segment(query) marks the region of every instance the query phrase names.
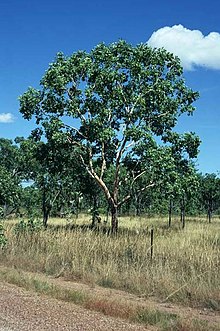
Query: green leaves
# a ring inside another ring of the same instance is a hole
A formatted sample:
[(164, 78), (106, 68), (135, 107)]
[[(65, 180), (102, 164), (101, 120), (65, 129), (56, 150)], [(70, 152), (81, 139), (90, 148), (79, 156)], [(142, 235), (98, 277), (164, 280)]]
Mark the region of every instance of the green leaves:
[(23, 115), (25, 119), (29, 120), (32, 118), (33, 114), (36, 116), (36, 120), (41, 114), (41, 107), (42, 95), (41, 91), (35, 89), (31, 87), (29, 87), (27, 91), (23, 95), (19, 97), (20, 105), (20, 111)]
[(5, 235), (5, 230), (2, 224), (0, 222), (0, 248), (2, 249), (6, 246), (7, 242), (7, 239)]
[(20, 152), (18, 146), (14, 145), (12, 141), (7, 139), (1, 138), (0, 141), (0, 208), (2, 207), (4, 210), (4, 217), (9, 211), (10, 213), (9, 209), (13, 210), (19, 203), (20, 193), (21, 190), (20, 183), (23, 177), (23, 170), (20, 162), (21, 158)]
[(11, 172), (4, 167), (0, 165), (0, 207), (7, 206), (5, 205), (13, 206), (17, 205), (19, 201), (20, 188), (19, 184), (19, 180), (17, 177), (13, 176), (13, 172)]
[(200, 175), (199, 179), (200, 183), (201, 197), (202, 202), (206, 209), (210, 209), (212, 211), (211, 212), (215, 210), (220, 207), (220, 179), (217, 175), (212, 173), (213, 174), (210, 174)]
[[(79, 51), (68, 57), (59, 53), (42, 78), (40, 91), (30, 88), (20, 99), (20, 111), (27, 120), (35, 115), (36, 123), (44, 133), (50, 149), (63, 144), (67, 150), (70, 146), (74, 150), (84, 168), (103, 190), (108, 201), (115, 205), (120, 194), (120, 180), (126, 182), (134, 188), (138, 182), (145, 186), (146, 181), (140, 181), (147, 171), (149, 182), (160, 183), (164, 180), (174, 182), (178, 174), (185, 164), (189, 164), (190, 159), (196, 157), (200, 141), (198, 137), (191, 133), (180, 135), (173, 131), (179, 116), (183, 113), (191, 114), (194, 110), (192, 103), (198, 98), (198, 94), (187, 87), (182, 76), (183, 71), (179, 59), (164, 49), (152, 49), (146, 44), (133, 46), (121, 40), (109, 45), (102, 43), (96, 46), (90, 53)], [(109, 170), (112, 174), (110, 183), (106, 182)], [(126, 173), (132, 176), (128, 180)]]

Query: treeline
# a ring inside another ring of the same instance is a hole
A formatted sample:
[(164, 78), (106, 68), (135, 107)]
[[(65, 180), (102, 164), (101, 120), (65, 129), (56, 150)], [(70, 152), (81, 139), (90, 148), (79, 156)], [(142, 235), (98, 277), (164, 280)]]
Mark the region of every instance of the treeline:
[[(93, 226), (99, 219), (100, 214), (105, 222), (108, 218), (109, 207), (102, 191), (97, 184), (88, 174), (79, 162), (71, 145), (64, 142), (55, 145), (35, 140), (31, 137), (27, 139), (17, 137), (14, 141), (2, 138), (0, 140), (0, 211), (2, 219), (10, 216), (23, 217), (35, 217), (42, 218), (44, 226), (47, 226), (48, 216), (69, 217), (77, 216), (81, 212), (90, 213)], [(220, 215), (220, 178), (215, 174), (202, 174), (197, 172), (192, 167), (194, 171), (186, 176), (177, 184), (177, 180), (167, 183), (167, 178), (158, 180), (158, 184), (141, 192), (138, 184), (132, 187), (131, 197), (119, 210), (119, 215), (132, 215), (139, 216), (144, 214), (151, 215), (169, 215), (170, 223), (173, 215), (179, 215), (183, 218), (187, 215), (197, 215), (206, 214), (210, 223), (213, 214)], [(112, 177), (111, 170), (106, 174), (106, 182), (111, 186)], [(126, 196), (128, 189), (126, 185), (121, 187), (121, 195)], [(147, 172), (143, 176), (141, 185), (149, 180)]]

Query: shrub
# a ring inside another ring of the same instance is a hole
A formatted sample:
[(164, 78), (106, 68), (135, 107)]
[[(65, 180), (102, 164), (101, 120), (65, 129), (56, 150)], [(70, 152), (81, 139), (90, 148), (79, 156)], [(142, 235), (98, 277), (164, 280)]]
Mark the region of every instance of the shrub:
[(2, 249), (6, 246), (7, 242), (7, 239), (4, 232), (5, 232), (3, 225), (0, 223), (0, 248)]
[(26, 233), (30, 233), (37, 232), (41, 230), (43, 226), (41, 221), (38, 219), (31, 218), (27, 220), (29, 221), (24, 222), (26, 221), (22, 220), (15, 225), (14, 228), (14, 232), (19, 235), (19, 234)]

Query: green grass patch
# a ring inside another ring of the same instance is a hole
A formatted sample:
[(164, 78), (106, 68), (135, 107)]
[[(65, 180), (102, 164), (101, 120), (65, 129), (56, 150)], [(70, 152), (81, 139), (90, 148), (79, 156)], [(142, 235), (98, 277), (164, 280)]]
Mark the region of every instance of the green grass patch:
[(173, 325), (177, 325), (178, 318), (179, 318), (176, 314), (168, 313), (161, 311), (157, 310), (141, 309), (142, 310), (138, 311), (135, 317), (135, 321), (148, 325), (152, 325), (160, 327), (160, 329), (165, 330), (170, 330), (169, 328), (175, 326)]

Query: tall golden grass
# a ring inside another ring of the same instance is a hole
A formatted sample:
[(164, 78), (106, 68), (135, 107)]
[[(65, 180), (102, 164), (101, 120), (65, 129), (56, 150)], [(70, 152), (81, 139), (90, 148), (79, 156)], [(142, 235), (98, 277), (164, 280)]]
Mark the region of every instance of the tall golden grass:
[[(64, 221), (52, 220), (47, 230), (16, 233), (14, 229), (14, 222), (5, 222), (5, 234), (8, 240), (7, 245), (0, 254), (0, 263), (5, 266), (18, 268), (28, 271), (41, 272), (58, 277), (63, 276), (69, 279), (79, 280), (88, 283), (125, 290), (144, 297), (152, 296), (161, 300), (177, 302), (184, 304), (219, 309), (220, 305), (220, 222), (217, 218), (209, 225), (204, 218), (187, 219), (186, 229), (182, 230), (178, 219), (174, 221), (171, 230), (166, 227), (165, 220), (157, 218), (152, 219), (138, 218), (140, 219), (120, 218), (121, 229), (116, 236), (110, 236), (104, 227), (97, 231), (81, 225), (88, 223), (88, 218), (83, 217), (71, 225), (66, 226)], [(150, 254), (150, 228), (154, 226), (154, 237), (153, 258)]]

